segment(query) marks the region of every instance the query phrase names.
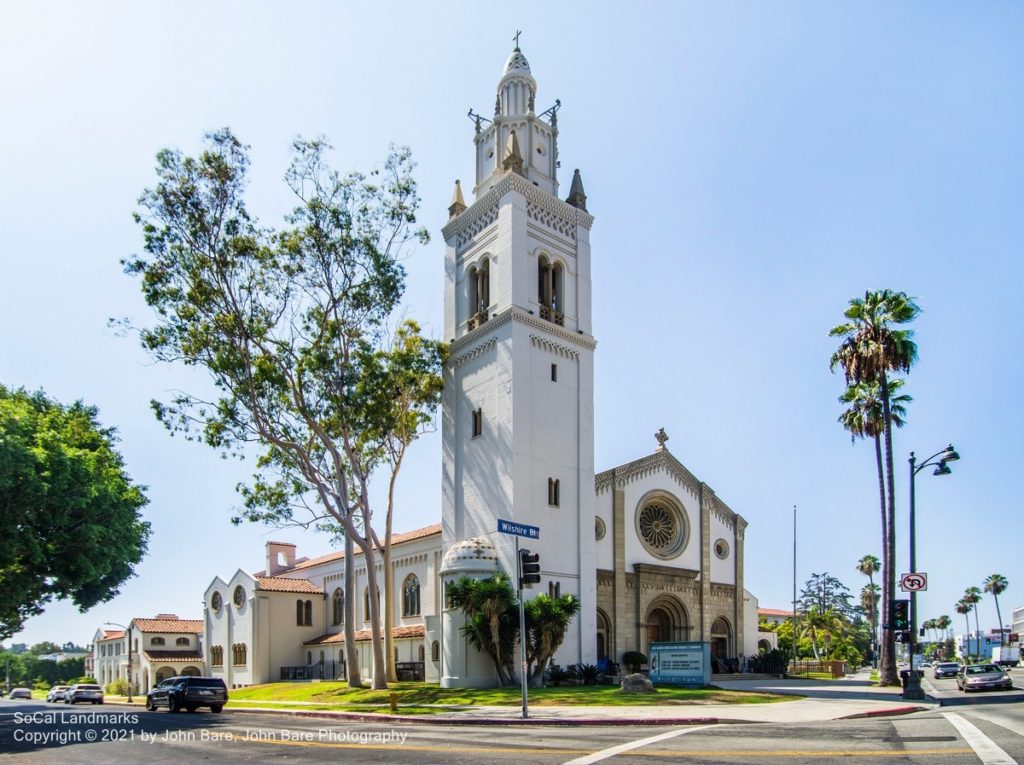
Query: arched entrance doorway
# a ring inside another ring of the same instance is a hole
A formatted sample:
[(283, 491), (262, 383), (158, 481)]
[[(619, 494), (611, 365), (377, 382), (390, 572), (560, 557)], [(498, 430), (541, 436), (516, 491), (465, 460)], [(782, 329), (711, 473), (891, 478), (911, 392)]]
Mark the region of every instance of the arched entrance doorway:
[(158, 669), (155, 674), (154, 685), (158, 684), (168, 678), (176, 676), (176, 671), (171, 667), (165, 666)]
[(194, 666), (187, 666), (182, 669), (180, 674), (184, 676), (200, 676), (201, 674), (200, 670)]
[(670, 596), (662, 596), (653, 601), (649, 607), (644, 620), (644, 642), (643, 651), (649, 654), (649, 645), (653, 642), (665, 642), (687, 640), (689, 633), (689, 621), (685, 607), (677, 600)]
[(610, 621), (607, 615), (599, 608), (597, 611), (596, 625), (597, 629), (596, 639), (597, 657), (598, 662), (608, 658), (611, 632)]
[(711, 653), (712, 659), (725, 659), (732, 656), (731, 647), (731, 631), (730, 626), (727, 620), (720, 617), (712, 624), (711, 633)]

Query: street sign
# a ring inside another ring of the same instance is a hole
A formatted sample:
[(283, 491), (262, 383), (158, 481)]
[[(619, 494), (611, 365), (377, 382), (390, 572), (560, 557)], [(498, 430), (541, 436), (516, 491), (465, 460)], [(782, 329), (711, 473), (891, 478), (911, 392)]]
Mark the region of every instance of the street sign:
[(497, 528), (498, 532), (506, 534), (515, 535), (532, 539), (539, 539), (540, 531), (539, 527), (524, 524), (516, 523), (498, 518), (498, 524)]
[(927, 590), (927, 574), (922, 572), (902, 574), (900, 580), (900, 587), (903, 592), (918, 592)]

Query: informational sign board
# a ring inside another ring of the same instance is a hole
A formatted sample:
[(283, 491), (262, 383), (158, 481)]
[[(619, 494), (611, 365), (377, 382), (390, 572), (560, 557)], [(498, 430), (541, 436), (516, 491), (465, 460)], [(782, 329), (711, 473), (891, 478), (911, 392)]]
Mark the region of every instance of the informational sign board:
[(648, 658), (651, 682), (657, 684), (665, 684), (703, 686), (710, 684), (711, 675), (710, 642), (691, 641), (689, 642), (657, 642), (649, 644), (649, 654)]
[(514, 535), (524, 537), (531, 539), (539, 539), (540, 533), (539, 527), (525, 524), (517, 523), (502, 519), (497, 519), (497, 529), (499, 533)]

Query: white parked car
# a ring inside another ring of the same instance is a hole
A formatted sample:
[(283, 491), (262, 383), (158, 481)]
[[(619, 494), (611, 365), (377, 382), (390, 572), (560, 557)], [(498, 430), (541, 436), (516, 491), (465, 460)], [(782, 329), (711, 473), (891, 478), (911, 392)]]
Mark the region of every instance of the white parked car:
[(102, 688), (96, 684), (74, 684), (66, 691), (64, 701), (68, 704), (73, 704), (87, 702), (94, 704), (104, 704), (104, 696)]
[(46, 696), (46, 702), (51, 703), (65, 700), (65, 694), (69, 687), (68, 685), (57, 685), (52, 687)]
[(31, 700), (32, 696), (29, 688), (19, 687), (12, 690), (9, 697), (11, 700), (18, 699), (26, 699)]

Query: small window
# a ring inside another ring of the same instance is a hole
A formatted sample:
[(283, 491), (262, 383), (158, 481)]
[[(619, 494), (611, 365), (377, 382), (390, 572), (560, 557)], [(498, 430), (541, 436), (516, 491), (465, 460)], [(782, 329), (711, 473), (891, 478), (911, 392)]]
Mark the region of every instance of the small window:
[(304, 611), (303, 602), (301, 599), (296, 601), (296, 626), (304, 626)]
[(307, 599), (304, 603), (304, 620), (303, 622), (305, 626), (312, 626), (312, 601)]
[(406, 617), (419, 616), (421, 611), (420, 596), (420, 584), (415, 574), (410, 574), (406, 578), (403, 584), (402, 595), (402, 616)]
[(557, 382), (557, 364), (553, 363), (551, 365), (551, 381)]
[(153, 637), (151, 640), (151, 646), (165, 646), (165, 639), (162, 637)]
[(233, 661), (233, 666), (244, 666), (247, 662), (247, 648), (245, 643), (232, 645)]
[(333, 594), (332, 603), (333, 609), (333, 625), (340, 625), (343, 623), (344, 603), (344, 597), (341, 588), (336, 588)]
[(189, 646), (189, 639), (186, 637), (180, 637), (176, 639), (176, 646)]
[(234, 605), (237, 607), (243, 606), (245, 602), (245, 589), (240, 585), (235, 588), (233, 598)]
[(222, 599), (220, 592), (214, 592), (211, 598), (211, 608), (215, 613), (219, 613), (221, 609), (223, 604)]
[(548, 505), (556, 507), (560, 506), (560, 479), (549, 478), (548, 485)]
[(482, 408), (479, 408), (473, 411), (473, 438), (478, 437), (482, 435), (482, 427), (483, 423), (482, 412)]
[(437, 662), (440, 658), (440, 649), (438, 641), (433, 641), (431, 647), (431, 660)]

